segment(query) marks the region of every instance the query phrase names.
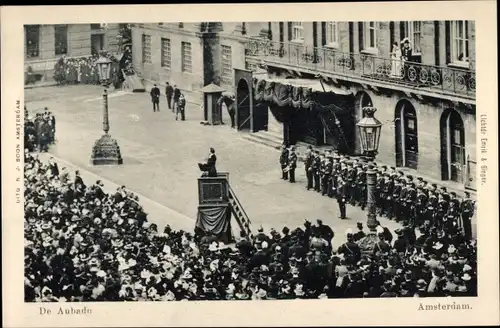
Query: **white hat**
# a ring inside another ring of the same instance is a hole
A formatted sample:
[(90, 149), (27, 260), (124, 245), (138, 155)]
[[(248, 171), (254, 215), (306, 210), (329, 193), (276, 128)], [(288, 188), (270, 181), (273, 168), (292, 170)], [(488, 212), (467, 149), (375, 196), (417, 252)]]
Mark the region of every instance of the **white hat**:
[(264, 243), (263, 241), (261, 245), (262, 247), (264, 249), (268, 248), (268, 244), (265, 240)]
[(470, 265), (466, 264), (465, 264), (463, 268), (463, 272), (471, 271), (472, 269), (472, 267)]
[(465, 274), (460, 278), (463, 280), (467, 281), (471, 280), (471, 276), (467, 273), (463, 273)]
[(434, 244), (433, 248), (437, 250), (441, 249), (444, 245), (438, 241), (439, 242), (437, 242)]
[(101, 277), (106, 277), (107, 275), (105, 271), (101, 270), (99, 270), (96, 274), (96, 276)]
[(383, 234), (384, 232), (384, 231), (383, 227), (379, 225), (379, 226), (376, 227), (376, 232), (379, 234)]

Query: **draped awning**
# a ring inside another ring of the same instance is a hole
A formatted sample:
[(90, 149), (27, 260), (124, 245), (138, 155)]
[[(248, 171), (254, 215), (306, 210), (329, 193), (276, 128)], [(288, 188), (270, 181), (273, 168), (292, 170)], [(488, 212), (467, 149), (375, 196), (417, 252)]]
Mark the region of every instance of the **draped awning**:
[(254, 78), (254, 99), (257, 101), (264, 101), (272, 103), (279, 106), (290, 106), (296, 108), (310, 109), (314, 107), (322, 107), (334, 105), (339, 102), (340, 98), (346, 98), (350, 101), (354, 98), (352, 92), (344, 89), (327, 84), (318, 79), (286, 79), (264, 78)]

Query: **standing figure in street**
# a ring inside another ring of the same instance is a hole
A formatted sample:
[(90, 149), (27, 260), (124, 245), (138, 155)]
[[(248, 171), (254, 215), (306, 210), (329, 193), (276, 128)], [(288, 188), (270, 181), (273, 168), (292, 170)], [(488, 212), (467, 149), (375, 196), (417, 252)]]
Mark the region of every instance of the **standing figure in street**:
[(289, 153), (288, 148), (286, 144), (283, 144), (282, 147), (281, 154), (279, 160), (281, 168), (282, 176), (282, 178), (280, 179), (287, 180), (288, 180), (288, 163)]
[(173, 94), (173, 111), (176, 112), (177, 110), (178, 103), (180, 96), (181, 92), (180, 91), (175, 84), (173, 88), (174, 89)]
[(174, 90), (171, 85), (170, 85), (168, 81), (166, 84), (165, 95), (166, 93), (167, 104), (169, 109), (172, 109), (172, 113), (173, 112), (172, 105), (172, 99), (174, 92)]
[(289, 176), (290, 177), (289, 180), (290, 183), (295, 183), (295, 170), (297, 166), (297, 155), (295, 152), (295, 146), (291, 146), (290, 148), (288, 160)]
[(230, 117), (231, 123), (231, 128), (235, 128), (235, 106), (236, 108), (235, 101), (235, 96), (233, 95), (231, 95), (231, 100), (232, 100), (231, 104), (227, 107), (228, 113)]
[(339, 206), (340, 214), (340, 219), (346, 219), (346, 204), (347, 200), (346, 183), (342, 177), (338, 177), (336, 194), (337, 200)]
[(185, 98), (183, 94), (181, 94), (179, 98), (176, 113), (176, 120), (178, 120), (178, 114), (180, 113), (182, 122), (183, 121), (185, 121), (185, 112), (186, 102)]
[(320, 192), (321, 188), (320, 184), (321, 182), (321, 158), (319, 152), (320, 151), (315, 151), (315, 154), (313, 164), (313, 168), (314, 186), (314, 190), (318, 192)]
[(461, 210), (462, 225), (466, 240), (471, 240), (472, 238), (472, 228), (471, 219), (474, 214), (474, 202), (470, 197), (470, 193), (466, 191), (464, 199), (462, 200), (460, 208)]
[(160, 111), (159, 107), (160, 91), (156, 84), (154, 84), (154, 86), (151, 90), (150, 92), (151, 98), (153, 105), (153, 112)]
[(308, 149), (306, 155), (305, 164), (305, 168), (307, 180), (307, 185), (306, 189), (309, 190), (313, 188), (313, 170), (314, 154), (312, 148), (309, 144)]

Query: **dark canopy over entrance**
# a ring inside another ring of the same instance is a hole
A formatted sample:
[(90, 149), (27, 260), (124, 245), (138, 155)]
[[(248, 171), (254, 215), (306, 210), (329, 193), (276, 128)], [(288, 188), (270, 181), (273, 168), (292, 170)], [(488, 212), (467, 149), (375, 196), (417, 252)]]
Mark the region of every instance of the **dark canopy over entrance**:
[[(340, 89), (334, 89), (325, 85), (326, 91), (317, 91), (318, 80), (293, 79), (279, 80), (254, 79), (254, 100), (258, 103), (266, 103), (269, 107), (273, 116), (280, 122), (284, 124), (284, 141), (289, 144), (294, 144), (300, 141), (320, 145), (327, 143), (344, 153), (352, 153), (354, 149), (355, 118), (354, 113), (354, 96)], [(331, 137), (325, 138), (325, 134)]]

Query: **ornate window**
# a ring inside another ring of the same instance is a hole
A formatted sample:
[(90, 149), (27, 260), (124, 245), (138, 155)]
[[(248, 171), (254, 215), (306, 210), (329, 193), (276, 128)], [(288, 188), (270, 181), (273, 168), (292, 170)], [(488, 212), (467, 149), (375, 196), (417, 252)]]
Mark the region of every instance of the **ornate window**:
[(337, 46), (338, 44), (338, 23), (336, 22), (327, 22), (326, 25), (326, 45), (331, 46)]
[(152, 63), (151, 54), (151, 36), (143, 34), (142, 37), (142, 55), (143, 63)]
[(192, 73), (192, 58), (191, 47), (191, 43), (187, 42), (182, 42), (181, 45), (181, 66), (182, 72)]
[(162, 38), (161, 41), (161, 65), (162, 67), (171, 68), (171, 46), (170, 39)]
[(412, 50), (414, 55), (418, 55), (421, 54), (421, 40), (422, 22), (420, 21), (406, 21), (408, 22), (404, 22), (404, 29), (405, 33), (404, 37), (407, 37), (411, 43)]
[(373, 22), (366, 22), (365, 25), (365, 32), (364, 43), (365, 49), (373, 49), (377, 48), (377, 23), (372, 21)]
[(26, 25), (25, 30), (26, 54), (27, 58), (32, 58), (37, 57), (39, 56), (40, 36), (40, 25)]
[(55, 47), (55, 54), (58, 55), (63, 55), (68, 53), (68, 25), (55, 25), (54, 31)]
[(292, 22), (292, 40), (295, 41), (300, 41), (300, 42), (304, 40), (303, 27), (303, 23), (301, 22)]
[(469, 42), (468, 21), (452, 21), (452, 60), (455, 62), (469, 62)]
[(231, 46), (221, 45), (221, 79), (224, 84), (232, 84), (233, 77), (232, 60), (232, 55)]

